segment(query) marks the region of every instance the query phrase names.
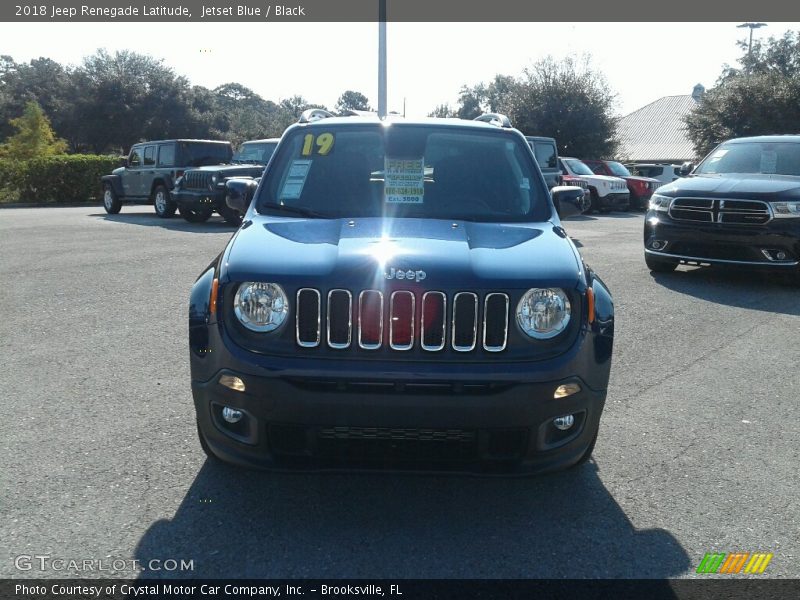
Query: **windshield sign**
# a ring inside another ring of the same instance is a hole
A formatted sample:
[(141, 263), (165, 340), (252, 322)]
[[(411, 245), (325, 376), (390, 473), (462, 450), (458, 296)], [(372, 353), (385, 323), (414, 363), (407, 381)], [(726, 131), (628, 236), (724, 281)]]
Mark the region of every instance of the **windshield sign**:
[(256, 206), (259, 211), (332, 218), (369, 217), (403, 217), (469, 220), (492, 222), (543, 221), (550, 218), (550, 204), (538, 170), (523, 139), (501, 132), (468, 130), (451, 127), (394, 124), (390, 126), (381, 125), (312, 127), (297, 129), (287, 135), (260, 191)]

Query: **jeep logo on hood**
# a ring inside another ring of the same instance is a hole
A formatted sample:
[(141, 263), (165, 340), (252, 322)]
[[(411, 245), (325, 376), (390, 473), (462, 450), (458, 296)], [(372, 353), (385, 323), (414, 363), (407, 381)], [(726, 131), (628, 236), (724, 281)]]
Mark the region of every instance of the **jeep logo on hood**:
[(418, 282), (420, 282), (426, 278), (426, 272), (423, 270), (415, 270), (407, 269), (407, 270), (391, 268), (387, 268), (384, 273), (385, 278), (388, 280), (394, 279), (401, 280), (412, 280)]

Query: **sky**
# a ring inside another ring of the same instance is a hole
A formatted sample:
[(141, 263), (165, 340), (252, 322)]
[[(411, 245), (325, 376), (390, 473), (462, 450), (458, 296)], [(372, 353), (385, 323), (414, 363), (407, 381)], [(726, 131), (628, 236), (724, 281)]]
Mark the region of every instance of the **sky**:
[[(737, 23), (391, 23), (387, 24), (388, 108), (412, 116), (425, 116), (442, 102), (455, 106), (461, 86), (490, 81), (496, 74), (517, 75), (539, 58), (590, 55), (592, 67), (603, 74), (617, 96), (615, 114), (625, 115), (663, 96), (689, 94), (696, 83), (712, 88), (725, 63), (734, 64), (741, 53), (735, 41), (745, 39), (749, 30), (736, 28)], [(126, 49), (157, 57), (193, 84), (213, 88), (224, 83), (237, 81), (273, 102), (297, 94), (332, 108), (344, 90), (362, 91), (377, 106), (377, 23), (122, 23), (94, 23), (0, 23), (0, 54), (9, 54), (19, 63), (40, 57), (51, 58), (63, 64), (77, 64), (101, 47), (111, 51)], [(800, 23), (768, 23), (768, 27), (754, 31), (755, 39), (781, 35), (787, 30), (800, 30)]]

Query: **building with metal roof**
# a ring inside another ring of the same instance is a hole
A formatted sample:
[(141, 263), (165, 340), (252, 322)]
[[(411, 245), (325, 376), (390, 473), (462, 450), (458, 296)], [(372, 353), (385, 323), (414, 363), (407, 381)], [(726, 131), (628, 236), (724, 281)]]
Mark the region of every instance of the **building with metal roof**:
[(693, 146), (687, 135), (683, 119), (697, 103), (706, 89), (698, 83), (694, 88), (692, 94), (668, 96), (663, 97), (621, 118), (618, 123), (617, 132), (620, 142), (617, 154), (623, 160), (634, 163), (679, 163), (696, 158)]

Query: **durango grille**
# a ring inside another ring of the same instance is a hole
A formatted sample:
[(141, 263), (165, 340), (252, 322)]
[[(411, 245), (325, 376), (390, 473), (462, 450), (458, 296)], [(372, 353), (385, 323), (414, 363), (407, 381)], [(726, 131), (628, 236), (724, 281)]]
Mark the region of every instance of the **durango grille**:
[(757, 200), (719, 199), (701, 198), (677, 198), (672, 201), (669, 211), (670, 217), (676, 220), (710, 223), (757, 225), (764, 224), (770, 221), (772, 217), (769, 206), (766, 202)]
[(210, 189), (211, 183), (212, 173), (201, 171), (188, 171), (184, 173), (183, 180), (183, 187), (187, 189)]
[(376, 350), (385, 345), (396, 351), (410, 350), (417, 345), (425, 351), (435, 352), (442, 350), (448, 345), (457, 352), (470, 352), (480, 345), (486, 352), (500, 352), (507, 347), (509, 320), (509, 298), (507, 294), (496, 292), (486, 294), (482, 299), (474, 292), (458, 292), (450, 298), (442, 291), (428, 291), (419, 295), (407, 290), (393, 291), (387, 300), (381, 290), (363, 290), (356, 294), (344, 289), (332, 289), (324, 296), (317, 289), (302, 288), (297, 291), (295, 332), (297, 344), (305, 348), (312, 348), (324, 343), (330, 348), (340, 350), (351, 348), (356, 345), (363, 350)]

